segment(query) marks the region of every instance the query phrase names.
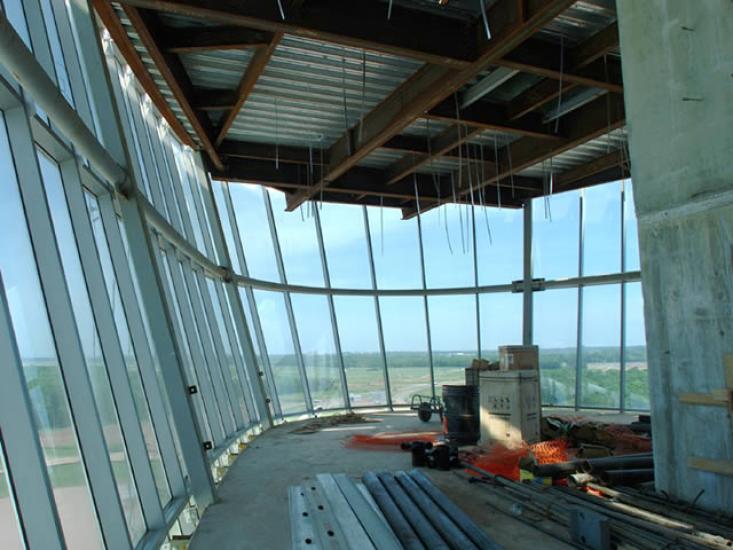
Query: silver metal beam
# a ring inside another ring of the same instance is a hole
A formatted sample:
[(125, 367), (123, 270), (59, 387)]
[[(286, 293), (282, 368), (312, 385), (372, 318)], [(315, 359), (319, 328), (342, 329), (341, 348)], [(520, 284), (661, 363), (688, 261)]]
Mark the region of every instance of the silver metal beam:
[(479, 100), (515, 76), (520, 71), (502, 67), (497, 67), (491, 73), (469, 88), (461, 95), (461, 109), (465, 109)]

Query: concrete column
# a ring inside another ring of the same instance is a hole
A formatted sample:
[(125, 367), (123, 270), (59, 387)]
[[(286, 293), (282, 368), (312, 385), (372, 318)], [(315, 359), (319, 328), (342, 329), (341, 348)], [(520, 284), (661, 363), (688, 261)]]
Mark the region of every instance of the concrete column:
[[(708, 507), (730, 510), (733, 505), (733, 477), (730, 472), (733, 455), (733, 430), (730, 410), (723, 406), (681, 404), (680, 394), (689, 392), (706, 393), (726, 387), (725, 356), (733, 352), (733, 2), (729, 0), (617, 0), (634, 195), (639, 223), (642, 280), (645, 305), (657, 489), (690, 501), (704, 491), (697, 502)], [(696, 457), (713, 460), (705, 470), (691, 466), (690, 460)], [(710, 472), (727, 468), (728, 474)]]

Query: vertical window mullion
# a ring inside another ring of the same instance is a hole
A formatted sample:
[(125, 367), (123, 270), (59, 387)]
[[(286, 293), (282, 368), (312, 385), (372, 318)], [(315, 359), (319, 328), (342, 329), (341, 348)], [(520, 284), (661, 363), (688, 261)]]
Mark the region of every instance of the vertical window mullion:
[(0, 452), (4, 451), (8, 472), (12, 477), (13, 496), (18, 509), (17, 518), (21, 520), (26, 542), (30, 548), (42, 548), (52, 550), (61, 550), (66, 547), (43, 452), (39, 440), (33, 409), (26, 385), (23, 369), (14, 333), (4, 286), (0, 275), (0, 357), (4, 357), (3, 382), (0, 386), (0, 429), (2, 435)]
[(156, 373), (151, 347), (155, 342), (149, 342), (144, 327), (144, 323), (137, 299), (124, 245), (120, 234), (118, 219), (110, 196), (98, 197), (101, 217), (110, 251), (128, 325), (144, 386), (146, 396), (172, 495), (179, 496), (185, 493), (182, 473), (175, 448), (172, 431), (162, 399), (163, 393), (168, 388), (161, 388)]
[(44, 296), (71, 407), (77, 431), (77, 435), (104, 538), (109, 543), (130, 540), (99, 417), (86, 367), (86, 363), (69, 296), (41, 181), (40, 169), (26, 111), (20, 107), (5, 112), (8, 135), (12, 137), (11, 148), (14, 157), (17, 176), (23, 200)]
[(133, 394), (122, 350), (117, 334), (112, 309), (106, 289), (105, 283), (85, 205), (83, 193), (78, 177), (78, 166), (74, 160), (63, 162), (61, 168), (67, 201), (91, 303), (108, 372), (123, 433), (147, 524), (149, 528), (162, 527), (164, 521), (139, 417), (135, 407)]

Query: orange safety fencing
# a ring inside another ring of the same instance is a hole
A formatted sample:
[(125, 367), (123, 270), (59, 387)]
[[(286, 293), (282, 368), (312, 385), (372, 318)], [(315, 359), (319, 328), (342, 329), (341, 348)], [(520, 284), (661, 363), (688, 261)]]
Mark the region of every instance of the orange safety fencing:
[(443, 434), (440, 432), (383, 432), (374, 434), (355, 434), (346, 442), (345, 446), (349, 448), (375, 449), (390, 450), (400, 450), (402, 443), (410, 443), (416, 441), (420, 441), (433, 443), (437, 443)]
[(569, 441), (563, 437), (559, 439), (527, 445), (523, 444), (515, 448), (509, 448), (499, 443), (491, 445), (488, 449), (477, 452), (471, 452), (463, 453), (461, 457), (463, 461), (494, 474), (514, 480), (520, 480), (520, 460), (533, 456), (538, 464), (545, 464), (563, 462), (569, 459), (568, 455)]

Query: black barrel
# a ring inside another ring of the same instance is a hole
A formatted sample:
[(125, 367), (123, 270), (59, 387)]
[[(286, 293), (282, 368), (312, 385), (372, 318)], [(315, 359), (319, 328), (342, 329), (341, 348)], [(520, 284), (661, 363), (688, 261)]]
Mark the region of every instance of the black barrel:
[(442, 397), (444, 405), (445, 429), (446, 436), (450, 442), (459, 445), (469, 445), (476, 444), (480, 438), (479, 403), (479, 387), (462, 385), (444, 385), (442, 391)]

